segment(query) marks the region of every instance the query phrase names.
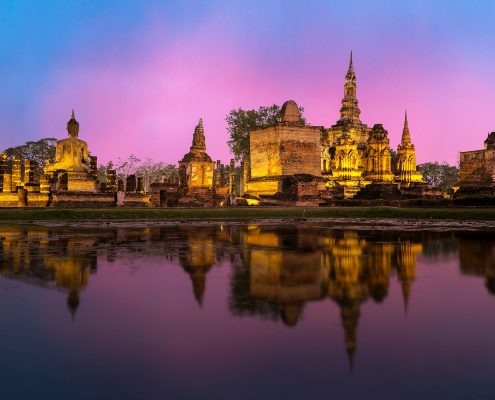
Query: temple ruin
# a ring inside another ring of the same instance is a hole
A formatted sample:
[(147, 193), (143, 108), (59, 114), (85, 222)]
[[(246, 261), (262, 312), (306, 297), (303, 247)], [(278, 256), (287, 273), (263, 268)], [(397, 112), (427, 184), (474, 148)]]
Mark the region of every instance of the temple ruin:
[(460, 162), (459, 181), (454, 188), (456, 191), (455, 195), (458, 197), (462, 196), (483, 195), (495, 196), (495, 131), (488, 134), (487, 138), (484, 142), (484, 148), (480, 150), (460, 152)]
[(76, 119), (74, 110), (67, 124), (68, 139), (57, 140), (54, 159), (46, 160), (44, 167), (40, 167), (34, 160), (24, 160), (15, 154), (9, 162), (6, 152), (0, 155), (0, 179), (1, 183), (0, 202), (0, 207), (110, 207), (119, 205), (145, 207), (151, 205), (149, 194), (145, 194), (141, 188), (128, 183), (126, 192), (121, 192), (116, 181), (116, 171), (110, 169), (106, 171), (106, 181), (98, 188), (97, 181), (97, 157), (90, 154), (87, 143), (79, 138), (79, 123)]
[(370, 128), (360, 120), (361, 112), (358, 105), (356, 77), (351, 53), (350, 61), (344, 84), (344, 95), (340, 112), (340, 119), (329, 128), (303, 125), (297, 104), (291, 100), (283, 104), (280, 124), (250, 131), (250, 155), (243, 162), (243, 195), (261, 198), (266, 205), (278, 200), (280, 204), (320, 204), (332, 199), (349, 199), (355, 197), (366, 199), (381, 198), (392, 199), (439, 196), (424, 180), (417, 170), (415, 148), (412, 142), (406, 113), (401, 143), (397, 150), (397, 166), (393, 169), (388, 131), (379, 123)]

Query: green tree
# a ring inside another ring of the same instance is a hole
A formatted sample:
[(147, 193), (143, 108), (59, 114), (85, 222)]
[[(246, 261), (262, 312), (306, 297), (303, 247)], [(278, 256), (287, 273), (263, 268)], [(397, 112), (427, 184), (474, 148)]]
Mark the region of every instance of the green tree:
[(55, 152), (57, 139), (53, 138), (44, 138), (37, 141), (29, 141), (22, 145), (9, 148), (5, 150), (5, 152), (10, 160), (15, 156), (20, 156), (24, 160), (29, 160), (36, 161), (41, 168), (45, 165), (47, 159), (53, 159), (55, 156)]
[[(249, 132), (256, 129), (262, 128), (279, 123), (281, 119), (281, 110), (278, 105), (274, 104), (271, 106), (262, 106), (257, 110), (244, 110), (240, 108), (231, 110), (226, 117), (227, 129), (229, 136), (228, 145), (236, 161), (240, 161), (244, 157), (249, 155)], [(306, 121), (304, 117), (301, 117), (301, 123), (305, 125)], [(305, 111), (303, 107), (299, 107), (301, 114)]]
[(418, 165), (417, 170), (422, 173), (425, 181), (430, 184), (435, 188), (444, 191), (451, 187), (458, 181), (458, 177), (459, 171), (456, 166), (452, 166), (444, 162), (443, 163), (435, 162), (429, 162)]

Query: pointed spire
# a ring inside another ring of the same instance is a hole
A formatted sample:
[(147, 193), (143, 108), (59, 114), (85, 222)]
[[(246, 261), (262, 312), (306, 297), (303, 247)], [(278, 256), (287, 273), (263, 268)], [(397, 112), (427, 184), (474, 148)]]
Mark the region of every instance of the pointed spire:
[(75, 119), (73, 120), (77, 119), (75, 117), (75, 113), (73, 108), (72, 111), (71, 119)]
[(192, 281), (194, 298), (195, 298), (199, 306), (202, 308), (205, 291), (206, 285), (206, 272), (201, 269), (192, 272), (190, 276)]
[(203, 121), (201, 117), (196, 127), (195, 128), (193, 137), (192, 148), (195, 148), (200, 150), (204, 150), (206, 149), (205, 144), (205, 137), (204, 132)]
[(350, 376), (352, 376), (354, 371), (354, 356), (356, 350), (354, 346), (353, 348), (346, 348), (349, 364), (349, 372)]
[(354, 77), (355, 79), (355, 74), (353, 66), (353, 56), (352, 49), (350, 55), (350, 60), (348, 70), (346, 76), (347, 77)]
[(404, 315), (406, 315), (407, 316), (409, 308), (409, 302), (412, 282), (407, 280), (403, 280), (401, 283), (402, 294), (403, 298), (404, 310)]
[(410, 145), (411, 143), (411, 139), (408, 124), (407, 113), (407, 109), (405, 112), (405, 117), (403, 130), (401, 144), (404, 145)]

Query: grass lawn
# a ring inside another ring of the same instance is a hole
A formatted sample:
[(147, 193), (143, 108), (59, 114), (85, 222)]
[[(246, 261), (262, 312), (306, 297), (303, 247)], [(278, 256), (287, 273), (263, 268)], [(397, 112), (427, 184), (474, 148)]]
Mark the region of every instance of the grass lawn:
[(243, 220), (271, 218), (366, 218), (421, 219), (464, 220), (475, 220), (482, 221), (495, 220), (495, 208), (407, 208), (385, 207), (327, 207), (315, 208), (275, 207), (257, 208), (252, 207), (240, 208), (165, 208), (161, 209), (157, 208), (137, 209), (127, 208), (81, 209), (0, 209), (0, 221), (91, 221), (122, 220), (175, 220), (180, 219), (203, 220)]

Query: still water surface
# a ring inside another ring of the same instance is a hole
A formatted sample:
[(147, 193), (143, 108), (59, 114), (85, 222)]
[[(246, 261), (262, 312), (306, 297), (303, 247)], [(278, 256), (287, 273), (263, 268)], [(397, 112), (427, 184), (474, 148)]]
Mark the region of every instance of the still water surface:
[(495, 399), (495, 234), (477, 232), (394, 232), (335, 230), (330, 227), (305, 225), (266, 226), (230, 225), (194, 226), (184, 224), (178, 227), (90, 229), (0, 226), (0, 399), (263, 399), (267, 398), (412, 399)]

